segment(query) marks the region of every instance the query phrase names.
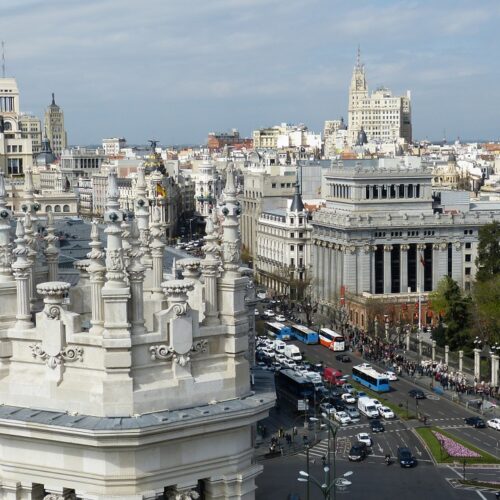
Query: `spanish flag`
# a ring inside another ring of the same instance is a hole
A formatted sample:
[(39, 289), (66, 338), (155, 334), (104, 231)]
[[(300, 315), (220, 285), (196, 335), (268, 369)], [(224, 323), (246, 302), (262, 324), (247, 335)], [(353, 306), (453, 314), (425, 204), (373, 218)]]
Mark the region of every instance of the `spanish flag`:
[(165, 188), (159, 183), (157, 183), (156, 188), (156, 192), (157, 196), (164, 198), (166, 197), (167, 193)]

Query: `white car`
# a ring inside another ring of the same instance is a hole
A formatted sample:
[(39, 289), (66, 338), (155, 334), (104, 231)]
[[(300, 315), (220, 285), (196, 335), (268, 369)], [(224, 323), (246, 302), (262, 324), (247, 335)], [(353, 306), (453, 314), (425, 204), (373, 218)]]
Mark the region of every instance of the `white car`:
[(288, 368), (293, 369), (296, 367), (296, 363), (292, 360), (286, 359), (285, 360), (283, 363), (284, 366)]
[(320, 406), (321, 411), (327, 414), (327, 415), (331, 415), (335, 413), (335, 409), (333, 405), (330, 403), (321, 403)]
[(357, 441), (360, 442), (365, 443), (367, 446), (371, 447), (372, 445), (372, 440), (369, 434), (364, 432), (357, 434), (356, 437)]
[(389, 381), (397, 381), (398, 379), (398, 378), (395, 372), (391, 371), (387, 371), (382, 374), (387, 377)]
[(354, 404), (356, 403), (356, 399), (352, 394), (348, 393), (345, 393), (341, 395), (341, 399), (347, 403), (348, 404)]
[(379, 408), (383, 406), (381, 402), (376, 399), (371, 399), (371, 400), (377, 411), (378, 411)]
[(337, 411), (334, 415), (334, 419), (338, 421), (341, 425), (346, 425), (350, 423), (351, 421), (351, 419), (346, 412), (342, 411), (338, 412)]
[(381, 417), (385, 419), (393, 419), (395, 418), (395, 414), (394, 413), (390, 408), (385, 406), (382, 406), (378, 408), (378, 411)]
[(272, 310), (268, 309), (264, 311), (264, 315), (268, 317), (274, 317), (275, 315), (275, 314)]
[(275, 356), (275, 360), (278, 362), (283, 364), (287, 359), (284, 355), (280, 354), (276, 354)]
[(489, 427), (498, 430), (500, 430), (500, 418), (494, 418), (487, 421), (486, 424)]
[(286, 321), (286, 317), (283, 315), (277, 315), (275, 318), (275, 320), (279, 322), (283, 322)]

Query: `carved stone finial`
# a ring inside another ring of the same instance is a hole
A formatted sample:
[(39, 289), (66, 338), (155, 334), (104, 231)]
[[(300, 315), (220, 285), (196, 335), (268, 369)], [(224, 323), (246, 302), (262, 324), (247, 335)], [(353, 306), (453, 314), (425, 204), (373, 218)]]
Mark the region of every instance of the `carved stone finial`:
[(47, 317), (51, 319), (59, 319), (61, 314), (63, 300), (67, 295), (71, 286), (69, 283), (60, 281), (55, 281), (51, 282), (39, 283), (36, 288), (38, 294), (42, 296), (44, 301), (44, 312)]
[(197, 279), (200, 274), (200, 270), (201, 260), (197, 258), (184, 258), (177, 261), (177, 265), (183, 269), (183, 274), (184, 278), (188, 278)]
[(194, 282), (187, 279), (183, 279), (181, 280), (170, 280), (161, 283), (161, 287), (167, 299), (169, 306), (174, 306), (174, 310), (178, 316), (186, 314), (187, 310), (188, 293), (194, 289)]

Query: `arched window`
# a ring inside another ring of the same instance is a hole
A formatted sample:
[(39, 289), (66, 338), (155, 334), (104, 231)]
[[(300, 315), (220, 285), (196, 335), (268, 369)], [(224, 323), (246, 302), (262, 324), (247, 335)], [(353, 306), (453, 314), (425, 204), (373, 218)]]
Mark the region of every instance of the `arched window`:
[(69, 205), (64, 205), (63, 208), (63, 212), (68, 213), (66, 212), (70, 212), (70, 208)]
[(60, 205), (55, 205), (54, 210), (54, 212), (61, 212), (61, 208)]
[(48, 212), (52, 212), (52, 207), (51, 205), (47, 205), (45, 208), (45, 212), (48, 213)]

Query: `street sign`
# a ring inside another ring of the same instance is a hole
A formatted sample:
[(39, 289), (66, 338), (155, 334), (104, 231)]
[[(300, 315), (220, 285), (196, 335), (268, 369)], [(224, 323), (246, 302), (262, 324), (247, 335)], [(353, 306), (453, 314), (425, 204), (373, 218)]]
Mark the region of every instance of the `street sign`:
[(300, 411), (306, 411), (307, 407), (306, 402), (305, 400), (298, 400), (297, 405), (297, 410)]

